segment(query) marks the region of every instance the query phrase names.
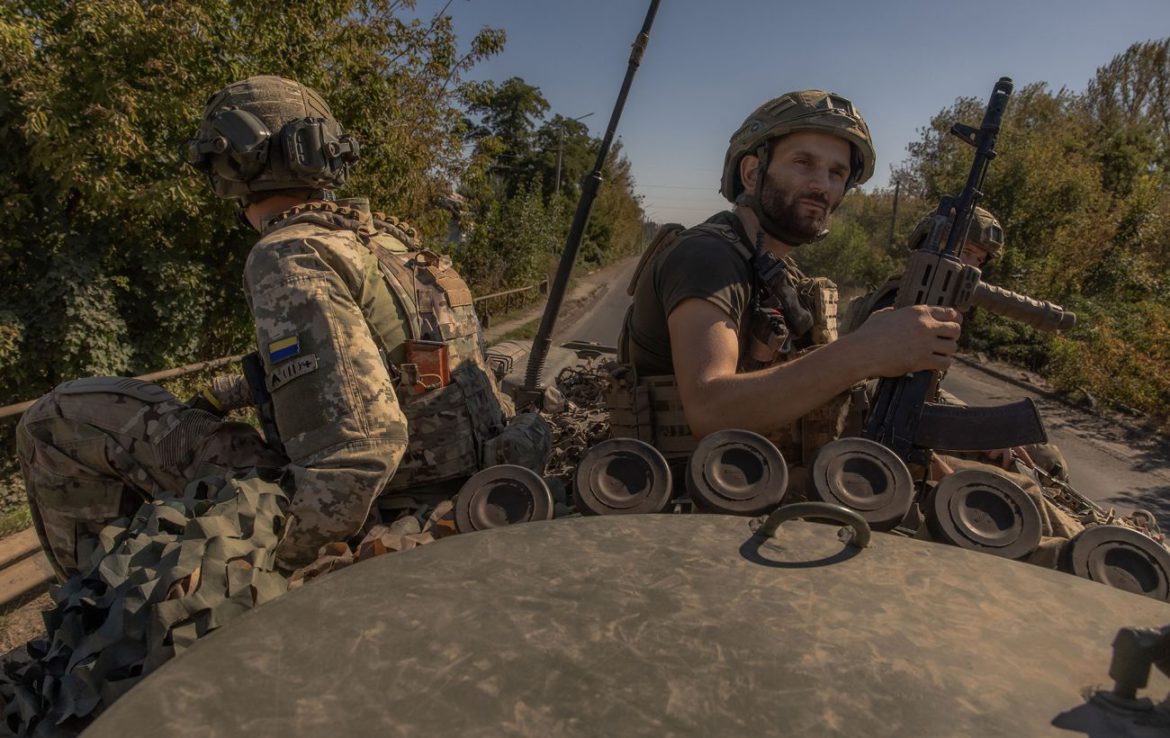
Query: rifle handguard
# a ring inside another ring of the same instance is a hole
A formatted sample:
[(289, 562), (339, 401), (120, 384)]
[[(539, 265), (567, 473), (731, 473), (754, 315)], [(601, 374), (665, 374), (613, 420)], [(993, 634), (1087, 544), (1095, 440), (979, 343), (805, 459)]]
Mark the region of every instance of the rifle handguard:
[(980, 282), (971, 295), (971, 306), (980, 307), (997, 314), (1023, 323), (1037, 329), (1051, 332), (1069, 330), (1076, 325), (1076, 314), (1050, 302), (1038, 300), (1016, 292)]

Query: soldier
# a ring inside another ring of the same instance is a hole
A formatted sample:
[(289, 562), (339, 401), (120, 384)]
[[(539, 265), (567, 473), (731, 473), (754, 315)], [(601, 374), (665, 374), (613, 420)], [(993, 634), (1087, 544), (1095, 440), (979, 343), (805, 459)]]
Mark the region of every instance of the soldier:
[[(998, 220), (988, 211), (981, 207), (976, 207), (959, 258), (965, 264), (982, 269), (990, 265), (1001, 252), (1004, 245), (1004, 232)], [(902, 274), (898, 272), (889, 278), (880, 287), (850, 301), (839, 330), (842, 334), (852, 332), (875, 311), (893, 306)], [(920, 221), (911, 235), (909, 245), (911, 250), (917, 250), (929, 234), (930, 215)]]
[(818, 444), (841, 432), (844, 415), (842, 395), (869, 377), (894, 376), (922, 369), (942, 370), (950, 365), (960, 333), (960, 314), (951, 308), (915, 306), (878, 315), (860, 330), (836, 341), (836, 288), (829, 280), (805, 278), (788, 256), (794, 249), (827, 235), (830, 217), (849, 189), (866, 181), (873, 173), (876, 157), (865, 121), (848, 99), (821, 90), (805, 90), (776, 97), (755, 110), (729, 140), (720, 191), (735, 207), (657, 244), (640, 271), (620, 344), (639, 381), (653, 385), (657, 420), (681, 414), (657, 411), (664, 402), (680, 410), (686, 422), (654, 429), (655, 441), (665, 437), (697, 439), (722, 428), (744, 428), (768, 435), (792, 463), (810, 459)]
[[(830, 217), (849, 189), (868, 180), (874, 169), (875, 154), (865, 121), (848, 99), (821, 90), (806, 90), (777, 97), (756, 109), (730, 138), (719, 192), (735, 206), (690, 229), (666, 226), (656, 237), (634, 276), (633, 299), (618, 346), (632, 372), (618, 373), (609, 401), (615, 411), (614, 435), (639, 437), (657, 446), (672, 464), (683, 462), (702, 437), (719, 429), (740, 428), (759, 432), (774, 442), (790, 466), (790, 486), (797, 496), (810, 490), (808, 472), (820, 447), (837, 437), (861, 432), (864, 381), (924, 370), (943, 371), (951, 364), (961, 330), (961, 315), (953, 308), (919, 305), (876, 312), (850, 333), (837, 338), (836, 287), (829, 280), (805, 277), (790, 258), (792, 250), (827, 235)], [(1030, 560), (1051, 566), (1060, 544), (1077, 529), (1076, 524), (1048, 506), (1034, 480), (1004, 472), (1025, 488), (1042, 514), (1042, 533), (1050, 542)], [(949, 459), (935, 470), (941, 474), (972, 463)]]
[[(997, 218), (984, 208), (977, 206), (960, 253), (960, 260), (967, 265), (986, 270), (1002, 252), (1005, 242), (1004, 231)], [(1068, 465), (1058, 447), (1052, 444), (1033, 444), (1027, 446), (993, 451), (983, 454), (964, 453), (959, 455), (966, 458), (986, 458), (1008, 469), (1016, 469), (1015, 461), (1021, 461), (1026, 467), (1037, 468), (1046, 476), (1061, 482), (1068, 482)], [(853, 299), (850, 303), (840, 327), (842, 333), (849, 333), (855, 330), (876, 311), (893, 306), (902, 274), (891, 275), (881, 286), (867, 294)], [(910, 236), (909, 245), (911, 250), (917, 250), (928, 236), (930, 225), (930, 215), (920, 221)], [(947, 404), (961, 405), (966, 404), (949, 392), (939, 389), (938, 400)]]
[(269, 416), (279, 437), (262, 438), (248, 425), (223, 421), (218, 415), (248, 397), (237, 383), (218, 386), (193, 408), (152, 384), (117, 378), (83, 379), (61, 385), (26, 412), (18, 429), (18, 448), (36, 527), (50, 559), (62, 577), (76, 572), (93, 537), (103, 525), (161, 493), (176, 493), (195, 478), (246, 474), (259, 467), (272, 468), (291, 499), (284, 535), (276, 550), (277, 561), (288, 570), (311, 562), (324, 544), (353, 538), (382, 501), (397, 514), (414, 512), (452, 494), (470, 473), (500, 460), (541, 470), (549, 448), (548, 432), (539, 416), (529, 414), (504, 428), (513, 412), (488, 369), (470, 292), (445, 257), (417, 247), (414, 230), (395, 219), (374, 219), (365, 200), (333, 201), (332, 190), (343, 185), (360, 152), (357, 140), (344, 132), (319, 94), (301, 84), (274, 76), (257, 76), (229, 86), (209, 98), (197, 135), (187, 145), (188, 160), (205, 175), (217, 195), (238, 202), (243, 219), (261, 235), (245, 263), (244, 284), (254, 323), (264, 386), (253, 389), (270, 396)]

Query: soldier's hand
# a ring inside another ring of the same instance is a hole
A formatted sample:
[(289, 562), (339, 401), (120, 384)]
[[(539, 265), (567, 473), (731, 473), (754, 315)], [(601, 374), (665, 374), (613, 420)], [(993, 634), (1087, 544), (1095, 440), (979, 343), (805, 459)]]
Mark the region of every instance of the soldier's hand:
[(849, 335), (866, 363), (868, 375), (872, 377), (894, 377), (921, 370), (945, 370), (951, 365), (953, 355), (957, 352), (962, 320), (962, 314), (953, 308), (917, 305), (899, 309), (889, 308), (875, 312), (858, 330)]
[(1007, 470), (1015, 470), (1015, 463), (1017, 459), (1030, 469), (1036, 468), (1036, 464), (1032, 459), (1025, 448), (1021, 446), (987, 451), (986, 455), (989, 460)]

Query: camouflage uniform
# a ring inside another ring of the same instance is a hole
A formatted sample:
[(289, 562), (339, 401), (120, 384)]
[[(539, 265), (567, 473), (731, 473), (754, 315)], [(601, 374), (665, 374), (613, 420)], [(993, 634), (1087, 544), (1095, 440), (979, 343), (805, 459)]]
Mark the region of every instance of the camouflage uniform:
[(311, 562), (322, 545), (357, 537), (379, 495), (412, 495), (391, 505), (398, 515), (437, 503), (479, 468), (501, 461), (542, 470), (552, 441), (540, 416), (525, 414), (508, 425), (512, 410), (488, 369), (470, 291), (445, 258), (414, 245), (414, 230), (394, 219), (374, 219), (365, 200), (332, 203), (331, 190), (344, 184), (361, 151), (356, 140), (342, 131), (320, 94), (291, 80), (259, 75), (228, 86), (209, 98), (197, 135), (185, 145), (189, 164), (205, 174), (217, 196), (234, 199), (253, 218), (266, 210), (250, 208), (277, 194), (302, 203), (261, 223), (261, 238), (249, 255), (243, 279), (255, 323), (258, 351), (277, 437), (268, 446), (252, 427), (223, 421), (205, 409), (223, 410), (241, 404), (240, 382), (220, 383), (189, 407), (156, 386), (131, 380), (95, 379), (62, 384), (26, 413), (18, 429), (18, 450), (38, 531), (60, 575), (73, 574), (84, 561), (83, 540), (163, 492), (177, 493), (198, 477), (232, 478), (258, 467), (277, 467), (280, 488), (291, 498), (276, 557), (289, 569)]
[[(268, 448), (254, 429), (187, 407), (158, 387), (133, 380), (82, 380), (62, 385), (26, 413), (17, 436), (39, 530), (63, 573), (76, 570), (78, 534), (91, 533), (162, 491), (176, 491), (195, 478), (217, 474), (233, 475), (257, 466), (284, 467), (280, 485), (293, 494), (278, 558), (289, 567), (310, 562), (321, 545), (357, 535), (378, 495), (407, 492), (425, 500), (450, 495), (473, 471), (501, 460), (540, 470), (548, 453), (548, 431), (537, 415), (524, 415), (504, 429), (512, 410), (488, 369), (468, 290), (446, 261), (429, 251), (412, 250), (389, 230), (377, 230), (364, 200), (349, 205), (308, 202), (269, 220), (246, 263), (244, 280), (284, 455)], [(451, 384), (414, 395), (402, 376), (410, 372), (405, 346), (412, 339), (436, 339), (450, 347)]]
[[(247, 261), (244, 278), (282, 442), (290, 460), (285, 479), (295, 492), (290, 510), (290, 530), (277, 553), (283, 561), (308, 562), (321, 544), (354, 536), (379, 493), (454, 492), (450, 484), (501, 458), (496, 447), (509, 449), (508, 460), (539, 469), (547, 452), (530, 443), (492, 443), (512, 413), (510, 403), (501, 396), (484, 358), (481, 332), (471, 305), (471, 293), (446, 260), (429, 251), (412, 250), (390, 231), (376, 230), (365, 202), (354, 200), (346, 204), (321, 202), (297, 206), (269, 221)], [(418, 368), (409, 361), (408, 348), (413, 340), (445, 344), (451, 368), (450, 384), (415, 394)], [(524, 437), (528, 426), (521, 421), (507, 437)]]
[(141, 503), (165, 492), (180, 492), (188, 482), (203, 477), (236, 478), (257, 467), (284, 467), (285, 457), (269, 448), (251, 426), (222, 420), (206, 411), (189, 408), (160, 387), (133, 379), (89, 378), (64, 383), (34, 404), (22, 417), (17, 429), (17, 448), (36, 529), (51, 563), (62, 578), (77, 571), (101, 529), (118, 518), (134, 513)]

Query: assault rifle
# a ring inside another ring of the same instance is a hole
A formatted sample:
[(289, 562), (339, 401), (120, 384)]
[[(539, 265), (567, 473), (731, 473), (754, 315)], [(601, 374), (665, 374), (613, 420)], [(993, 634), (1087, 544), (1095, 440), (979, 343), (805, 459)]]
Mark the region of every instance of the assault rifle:
[[(1064, 330), (1075, 325), (1076, 316), (1062, 307), (982, 283), (980, 269), (962, 263), (959, 258), (990, 162), (996, 155), (995, 146), (1013, 82), (1006, 76), (996, 83), (979, 129), (956, 123), (950, 131), (977, 150), (964, 188), (957, 197), (944, 196), (932, 218), (931, 228), (922, 246), (912, 253), (898, 290), (895, 308), (921, 304), (951, 307), (963, 312), (977, 306), (1044, 330)], [(908, 463), (927, 465), (931, 450), (991, 450), (1047, 441), (1046, 431), (1031, 399), (992, 407), (958, 407), (932, 403), (939, 382), (935, 372), (925, 370), (901, 377), (881, 379), (863, 436), (883, 444)]]

